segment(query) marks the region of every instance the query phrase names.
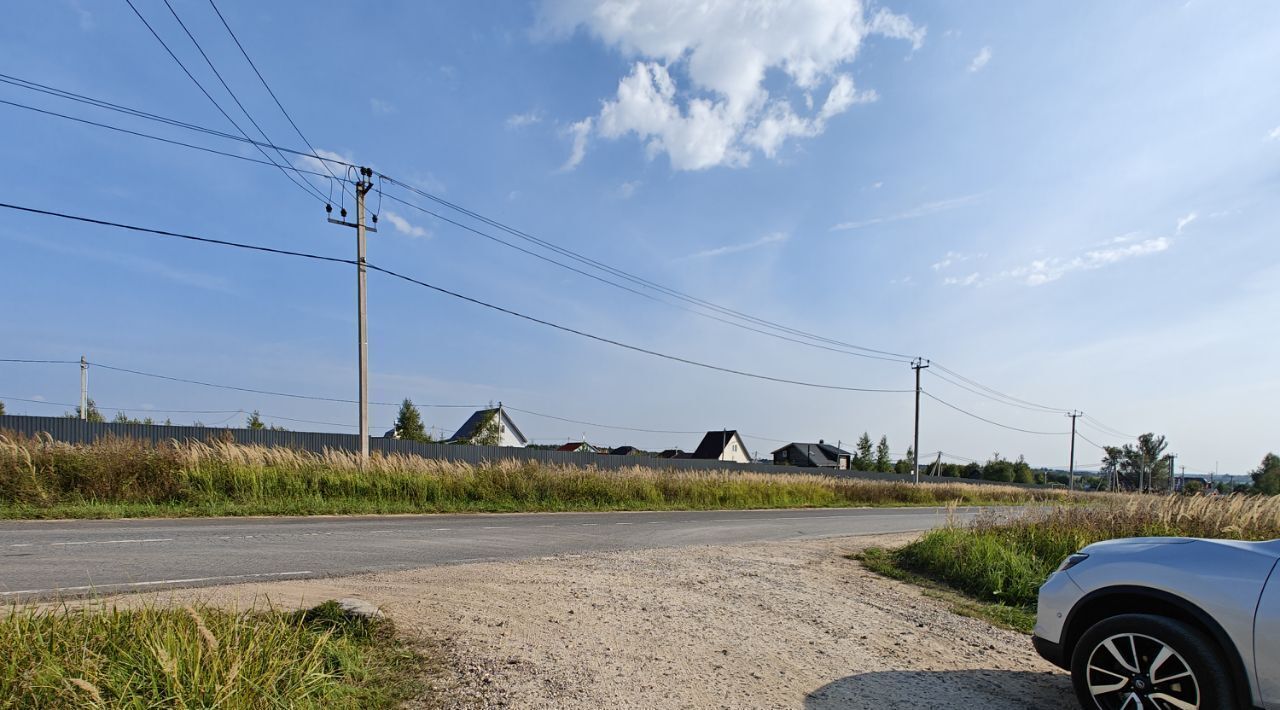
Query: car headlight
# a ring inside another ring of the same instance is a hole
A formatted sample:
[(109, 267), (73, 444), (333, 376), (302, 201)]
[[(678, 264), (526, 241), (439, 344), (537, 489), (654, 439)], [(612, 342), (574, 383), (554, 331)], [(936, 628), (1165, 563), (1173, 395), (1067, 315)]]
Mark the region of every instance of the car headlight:
[(1064, 559), (1057, 570), (1059, 572), (1066, 571), (1088, 559), (1089, 555), (1084, 553), (1073, 553)]

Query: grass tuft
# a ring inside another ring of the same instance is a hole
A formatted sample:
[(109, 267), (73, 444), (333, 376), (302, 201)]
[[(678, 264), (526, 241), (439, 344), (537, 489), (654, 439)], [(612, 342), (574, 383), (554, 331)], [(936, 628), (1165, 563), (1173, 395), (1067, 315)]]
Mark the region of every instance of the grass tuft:
[(416, 671), (421, 659), (397, 642), (390, 621), (347, 618), (332, 601), (314, 609), (295, 613), (264, 611), (234, 613), (208, 607), (118, 609), (113, 607), (37, 609), (15, 608), (0, 616), (0, 708), (108, 707), (129, 708), (260, 708), (267, 707), (342, 708), (390, 707), (420, 692)]

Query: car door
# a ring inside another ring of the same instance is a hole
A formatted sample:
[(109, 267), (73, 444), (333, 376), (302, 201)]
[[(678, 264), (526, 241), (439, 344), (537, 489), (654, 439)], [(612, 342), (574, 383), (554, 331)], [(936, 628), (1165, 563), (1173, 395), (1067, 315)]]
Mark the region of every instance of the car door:
[(1269, 710), (1280, 710), (1280, 566), (1276, 566), (1272, 571), (1261, 596), (1255, 617), (1254, 632), (1254, 656), (1257, 681), (1264, 705)]

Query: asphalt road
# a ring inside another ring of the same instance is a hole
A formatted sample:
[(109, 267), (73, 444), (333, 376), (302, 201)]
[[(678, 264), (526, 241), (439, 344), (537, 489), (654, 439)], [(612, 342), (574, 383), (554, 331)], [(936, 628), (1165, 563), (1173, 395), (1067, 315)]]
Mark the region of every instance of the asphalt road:
[[(12, 601), (280, 579), (335, 576), (438, 565), (614, 550), (771, 541), (924, 530), (945, 523), (948, 511), (937, 508), (881, 508), (804, 510), (441, 515), (277, 518), (244, 518), (89, 521), (11, 521), (0, 523), (0, 601)], [(956, 517), (968, 518), (977, 511), (961, 509)]]

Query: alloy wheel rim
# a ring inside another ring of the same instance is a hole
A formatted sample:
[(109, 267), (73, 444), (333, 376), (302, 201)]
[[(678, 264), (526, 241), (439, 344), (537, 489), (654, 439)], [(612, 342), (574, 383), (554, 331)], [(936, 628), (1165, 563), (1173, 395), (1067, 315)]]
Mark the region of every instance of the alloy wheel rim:
[(1194, 671), (1185, 658), (1165, 642), (1146, 634), (1124, 633), (1111, 636), (1098, 643), (1091, 652), (1086, 669), (1086, 684), (1099, 710), (1199, 710), (1201, 702), (1199, 685)]

